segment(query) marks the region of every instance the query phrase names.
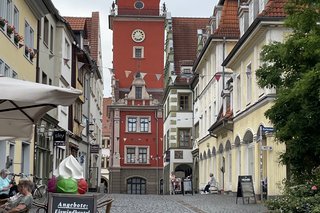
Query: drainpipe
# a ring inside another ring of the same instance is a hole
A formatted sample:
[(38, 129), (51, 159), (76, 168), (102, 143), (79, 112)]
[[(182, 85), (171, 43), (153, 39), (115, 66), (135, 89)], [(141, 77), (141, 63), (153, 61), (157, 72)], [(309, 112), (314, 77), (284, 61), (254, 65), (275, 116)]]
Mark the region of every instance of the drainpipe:
[(159, 154), (158, 144), (159, 136), (159, 129), (158, 131), (159, 125), (159, 120), (157, 116), (157, 112), (158, 110), (157, 108), (155, 112), (156, 126), (156, 160), (157, 164), (156, 169), (156, 183), (157, 181), (156, 186), (157, 194), (159, 194), (159, 158), (158, 160)]
[[(223, 88), (222, 86), (224, 92), (225, 86), (225, 66), (222, 67), (223, 81)], [(225, 49), (226, 37), (223, 37), (223, 62), (225, 59)]]
[[(39, 53), (40, 44), (39, 46), (40, 41), (41, 29), (41, 20), (38, 20), (37, 25), (37, 51), (38, 49), (36, 60), (36, 77), (35, 81), (36, 83), (40, 83), (40, 74), (39, 59), (40, 51)], [(37, 155), (37, 145), (39, 138), (38, 131), (37, 133), (38, 125), (39, 124), (36, 124), (34, 130), (34, 138), (33, 140), (34, 144), (34, 149), (33, 151), (34, 155), (33, 160), (34, 158), (33, 165), (33, 174), (37, 174), (36, 164), (35, 160)]]

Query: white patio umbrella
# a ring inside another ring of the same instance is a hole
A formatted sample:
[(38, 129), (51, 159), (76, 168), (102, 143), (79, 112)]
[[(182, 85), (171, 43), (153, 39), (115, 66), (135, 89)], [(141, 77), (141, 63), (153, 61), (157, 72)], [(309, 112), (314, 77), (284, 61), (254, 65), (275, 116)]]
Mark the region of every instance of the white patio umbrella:
[(17, 138), (24, 140), (27, 140), (31, 138), (33, 131), (33, 126), (45, 113), (59, 105), (68, 106), (72, 104), (82, 93), (80, 90), (64, 88), (42, 84), (5, 77), (0, 77), (0, 140), (12, 139)]

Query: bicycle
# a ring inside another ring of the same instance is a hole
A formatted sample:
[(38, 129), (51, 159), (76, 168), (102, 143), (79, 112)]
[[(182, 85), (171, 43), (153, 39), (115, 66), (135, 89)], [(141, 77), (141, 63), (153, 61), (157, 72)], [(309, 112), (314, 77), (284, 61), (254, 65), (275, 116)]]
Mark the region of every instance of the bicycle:
[(47, 192), (47, 186), (44, 184), (40, 184), (40, 181), (44, 178), (36, 177), (38, 176), (33, 176), (34, 188), (34, 189), (32, 193), (34, 199), (39, 201), (42, 202), (46, 201), (48, 193)]

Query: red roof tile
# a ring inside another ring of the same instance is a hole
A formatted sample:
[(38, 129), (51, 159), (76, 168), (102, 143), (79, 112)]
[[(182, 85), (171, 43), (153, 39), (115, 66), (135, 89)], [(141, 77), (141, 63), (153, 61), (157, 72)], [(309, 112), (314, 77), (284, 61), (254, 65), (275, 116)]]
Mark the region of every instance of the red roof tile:
[(287, 2), (287, 0), (269, 0), (265, 7), (265, 9), (258, 15), (261, 17), (285, 17), (286, 15), (284, 8), (284, 7)]
[(67, 22), (69, 22), (70, 25), (73, 31), (85, 31), (84, 38), (88, 40), (90, 45), (90, 53), (92, 57), (95, 61), (97, 61), (99, 56), (99, 32), (99, 12), (92, 12), (92, 17), (64, 17)]
[(85, 17), (63, 17), (65, 18), (67, 22), (69, 22), (70, 25), (72, 29), (73, 30), (77, 31), (84, 30), (86, 21), (87, 18)]
[(238, 0), (225, 0), (223, 6), (220, 22), (218, 26), (218, 27), (213, 34), (215, 35), (213, 36), (220, 36), (232, 38), (238, 38), (240, 35), (239, 27), (238, 12)]
[(180, 71), (181, 62), (190, 61), (187, 63), (191, 66), (193, 65), (189, 62), (196, 60), (197, 47), (198, 43), (197, 30), (200, 29), (205, 29), (209, 22), (209, 18), (182, 18), (172, 17), (173, 38), (174, 56), (175, 70), (178, 74)]

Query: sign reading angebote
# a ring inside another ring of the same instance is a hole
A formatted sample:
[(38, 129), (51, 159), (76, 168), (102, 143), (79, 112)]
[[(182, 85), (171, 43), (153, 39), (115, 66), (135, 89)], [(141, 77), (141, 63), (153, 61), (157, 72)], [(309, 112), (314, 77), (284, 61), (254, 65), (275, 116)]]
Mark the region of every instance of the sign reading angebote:
[(96, 211), (97, 205), (96, 207), (97, 201), (96, 196), (92, 194), (78, 195), (72, 194), (54, 193), (50, 193), (49, 196), (49, 212), (54, 213), (95, 213)]

